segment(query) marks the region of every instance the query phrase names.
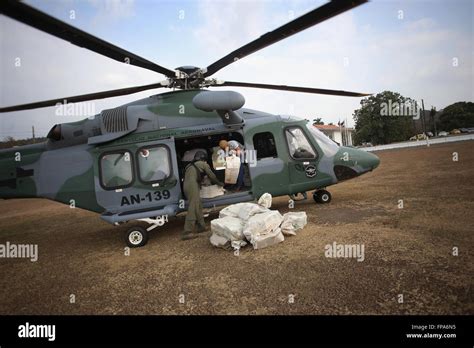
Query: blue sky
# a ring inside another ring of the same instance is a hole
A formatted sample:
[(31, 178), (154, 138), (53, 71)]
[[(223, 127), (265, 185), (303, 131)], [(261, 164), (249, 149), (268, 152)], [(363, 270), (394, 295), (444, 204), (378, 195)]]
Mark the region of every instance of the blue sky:
[[(216, 73), (213, 77), (237, 81), (297, 85), (377, 93), (387, 89), (418, 100), (424, 99), (426, 108), (434, 105), (439, 109), (457, 101), (474, 101), (473, 2), (468, 0), (434, 1), (373, 1), (334, 18), (245, 58)], [(206, 66), (236, 48), (326, 2), (324, 1), (210, 1), (94, 0), (35, 0), (26, 2), (57, 18), (121, 47), (171, 69), (184, 65)], [(165, 79), (162, 75), (122, 64), (77, 47), (2, 16), (0, 20), (1, 36), (1, 105), (4, 106), (156, 82)], [(352, 126), (352, 113), (359, 105), (361, 99), (236, 88), (246, 99), (246, 107), (279, 114), (291, 114), (307, 118), (322, 117), (327, 123), (347, 118)], [(0, 137), (11, 135), (17, 138), (28, 136), (34, 124), (38, 135), (45, 135), (53, 124), (78, 120), (83, 116), (57, 116), (53, 107), (0, 115)], [(96, 112), (161, 92), (157, 90), (93, 102)], [(16, 58), (21, 58), (21, 67), (13, 65)], [(75, 18), (69, 18), (73, 10)]]

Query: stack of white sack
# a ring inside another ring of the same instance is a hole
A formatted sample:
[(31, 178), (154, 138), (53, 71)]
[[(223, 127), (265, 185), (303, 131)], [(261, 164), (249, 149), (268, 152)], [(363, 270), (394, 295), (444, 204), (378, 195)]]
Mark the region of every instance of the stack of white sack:
[(249, 242), (253, 245), (254, 249), (261, 249), (284, 241), (284, 234), (289, 235), (296, 235), (295, 231), (303, 228), (307, 222), (306, 212), (287, 213), (283, 216), (276, 210), (270, 210), (272, 199), (270, 194), (266, 193), (259, 198), (258, 204), (252, 203), (239, 203), (226, 207), (220, 211), (219, 218), (211, 221), (211, 228), (212, 234), (210, 240), (211, 244), (218, 247), (229, 248), (231, 245), (234, 249), (238, 249)]

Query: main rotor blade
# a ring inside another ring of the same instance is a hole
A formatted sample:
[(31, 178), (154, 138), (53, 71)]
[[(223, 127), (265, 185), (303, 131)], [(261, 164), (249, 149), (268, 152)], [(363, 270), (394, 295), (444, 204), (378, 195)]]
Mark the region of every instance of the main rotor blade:
[(175, 72), (154, 63), (96, 37), (48, 15), (25, 4), (14, 0), (2, 0), (0, 3), (0, 13), (1, 13), (11, 18), (69, 42), (80, 47), (86, 48), (90, 50), (123, 63), (126, 63), (150, 70), (163, 74), (168, 77), (175, 77)]
[(1, 108), (0, 109), (0, 113), (32, 109), (53, 106), (59, 103), (63, 104), (87, 101), (119, 96), (131, 94), (140, 92), (146, 90), (159, 88), (168, 86), (168, 81), (166, 80), (159, 83), (152, 84), (134, 87), (125, 88), (100, 92), (81, 95), (69, 97), (61, 98), (38, 102)]
[(372, 95), (369, 93), (363, 93), (346, 91), (338, 90), (325, 89), (305, 87), (292, 86), (282, 85), (260, 84), (256, 83), (234, 82), (230, 81), (225, 81), (221, 82), (216, 82), (216, 84), (209, 84), (209, 86), (214, 87), (226, 86), (241, 87), (257, 88), (277, 90), (308, 93), (317, 94), (334, 95), (339, 96), (362, 97)]
[(367, 0), (334, 0), (274, 30), (263, 35), (257, 39), (241, 47), (215, 62), (207, 67), (207, 71), (204, 72), (203, 76), (206, 77), (210, 76), (221, 69), (237, 60), (241, 59), (257, 51), (288, 37), (304, 30), (348, 10), (367, 2)]

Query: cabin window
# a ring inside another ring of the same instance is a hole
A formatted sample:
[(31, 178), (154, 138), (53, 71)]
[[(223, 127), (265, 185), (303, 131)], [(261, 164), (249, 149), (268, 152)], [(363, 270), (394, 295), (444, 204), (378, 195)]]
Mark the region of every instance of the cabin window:
[(257, 160), (264, 158), (274, 158), (278, 157), (277, 153), (275, 140), (273, 134), (269, 132), (261, 132), (263, 133), (258, 133), (254, 135), (253, 139), (254, 149), (256, 150)]
[(127, 151), (118, 152), (103, 154), (100, 161), (101, 177), (102, 186), (107, 189), (115, 189), (128, 186), (132, 183), (133, 179), (131, 153)]
[(303, 131), (300, 127), (291, 127), (286, 129), (285, 133), (288, 145), (290, 156), (295, 159), (312, 159), (316, 158), (316, 154), (308, 140)]
[(141, 181), (146, 182), (155, 182), (163, 180), (169, 177), (171, 173), (170, 156), (168, 148), (164, 146), (156, 146), (158, 147), (146, 148), (141, 148), (137, 154), (137, 158), (139, 174)]

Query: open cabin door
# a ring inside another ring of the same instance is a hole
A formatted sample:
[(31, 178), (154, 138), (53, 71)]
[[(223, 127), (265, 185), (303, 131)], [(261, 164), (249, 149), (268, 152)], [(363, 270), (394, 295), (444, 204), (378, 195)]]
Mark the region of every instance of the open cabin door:
[[(120, 145), (111, 147), (103, 146), (96, 149), (96, 159), (94, 164), (96, 197), (99, 204), (106, 209), (105, 216), (117, 215), (112, 219), (105, 219), (110, 222), (125, 221), (124, 215), (132, 215), (163, 210), (171, 213), (176, 212), (181, 195), (181, 189), (179, 183), (179, 175), (174, 142), (174, 138), (169, 138), (130, 144)], [(118, 215), (123, 216), (117, 219)]]

